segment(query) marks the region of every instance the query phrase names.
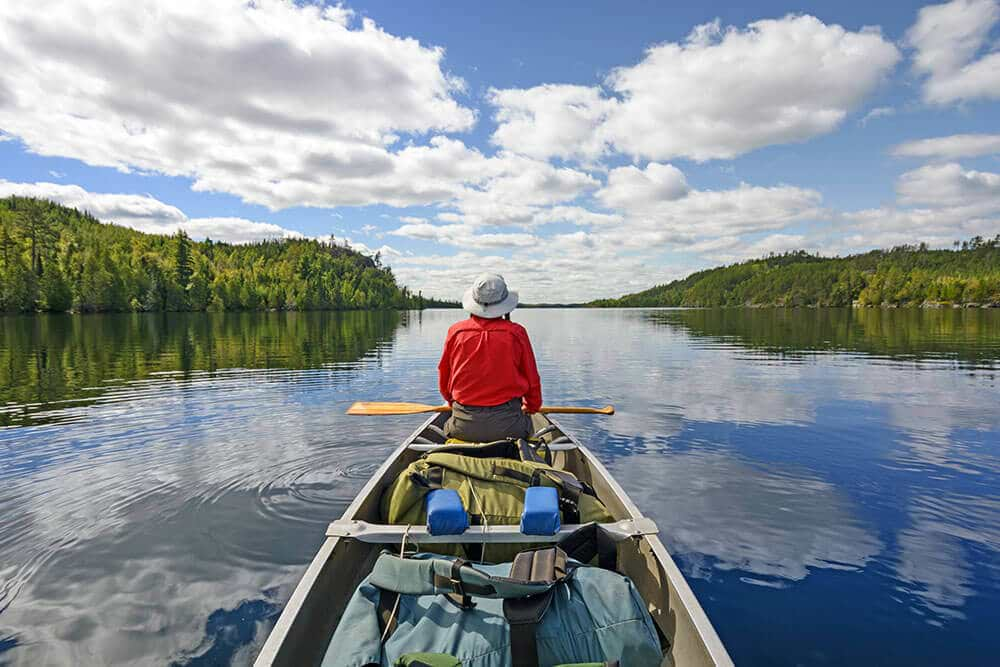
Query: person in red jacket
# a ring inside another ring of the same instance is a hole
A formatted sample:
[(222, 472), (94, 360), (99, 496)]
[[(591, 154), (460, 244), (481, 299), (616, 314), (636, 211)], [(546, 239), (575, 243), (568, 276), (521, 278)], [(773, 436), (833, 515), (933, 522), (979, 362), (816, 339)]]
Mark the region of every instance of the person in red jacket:
[(453, 410), (445, 428), (447, 436), (471, 442), (488, 442), (511, 437), (528, 437), (532, 433), (530, 414), (539, 410), (542, 403), (541, 384), (532, 347), (526, 329), (510, 320), (510, 312), (518, 305), (518, 293), (508, 288), (501, 275), (485, 273), (478, 277), (463, 297), (463, 308), (470, 313), (470, 317), (453, 325), (448, 332), (439, 366), (439, 390)]

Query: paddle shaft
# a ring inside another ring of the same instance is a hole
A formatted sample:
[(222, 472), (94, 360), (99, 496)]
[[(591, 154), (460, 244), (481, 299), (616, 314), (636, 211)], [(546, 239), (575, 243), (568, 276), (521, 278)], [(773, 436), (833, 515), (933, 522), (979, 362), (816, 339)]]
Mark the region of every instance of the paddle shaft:
[[(348, 409), (347, 414), (354, 415), (396, 415), (449, 412), (451, 408), (447, 405), (434, 405), (414, 403), (367, 402), (356, 402)], [(614, 407), (609, 405), (602, 408), (571, 406), (544, 406), (538, 411), (543, 414), (599, 414), (610, 415), (614, 414)]]
[(614, 406), (608, 405), (601, 408), (570, 406), (542, 406), (539, 411), (541, 414), (593, 414), (614, 415)]

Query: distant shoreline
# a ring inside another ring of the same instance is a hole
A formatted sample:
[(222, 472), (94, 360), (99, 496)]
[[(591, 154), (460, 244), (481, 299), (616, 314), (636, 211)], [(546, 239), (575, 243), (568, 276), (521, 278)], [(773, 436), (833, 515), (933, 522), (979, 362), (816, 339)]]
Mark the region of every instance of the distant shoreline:
[[(586, 304), (520, 304), (518, 309), (531, 310), (585, 309), (599, 310), (622, 309), (655, 309), (660, 308), (694, 310), (752, 310), (843, 309), (919, 310), (985, 310), (1000, 309), (1000, 302), (978, 303), (962, 303), (926, 302), (919, 304), (865, 304), (855, 303), (850, 306), (808, 304), (804, 305), (758, 304), (700, 306), (696, 305), (679, 306), (667, 305), (626, 306), (620, 305), (601, 306)], [(30, 317), (36, 315), (64, 315), (77, 316), (138, 314), (142, 315), (205, 314), (318, 313), (364, 313), (421, 311), (432, 310), (461, 310), (460, 306), (433, 305), (419, 308), (335, 309), (274, 309), (210, 310), (144, 311), (36, 311), (30, 312), (0, 311), (0, 316)]]
[(819, 309), (823, 308), (890, 309), (927, 309), (931, 310), (948, 309), (989, 309), (1000, 308), (1000, 302), (974, 303), (925, 302), (918, 304), (868, 304), (854, 303), (849, 306), (841, 305), (827, 305), (813, 304), (793, 305), (772, 303), (766, 304), (718, 305), (648, 305), (638, 306), (616, 305), (568, 304), (521, 304), (518, 308), (531, 309), (591, 309), (600, 310), (622, 308), (632, 308), (636, 309), (649, 308), (717, 309), (728, 309), (732, 310), (747, 309), (757, 310), (766, 309)]
[(931, 249), (925, 244), (901, 246), (842, 257), (825, 257), (798, 251), (775, 255), (695, 272), (682, 279), (616, 298), (595, 300), (586, 305), (600, 307), (645, 306), (802, 307), (859, 307), (968, 308), (1000, 306), (1000, 238), (1000, 234), (992, 238), (975, 237), (967, 241), (956, 241), (953, 249)]

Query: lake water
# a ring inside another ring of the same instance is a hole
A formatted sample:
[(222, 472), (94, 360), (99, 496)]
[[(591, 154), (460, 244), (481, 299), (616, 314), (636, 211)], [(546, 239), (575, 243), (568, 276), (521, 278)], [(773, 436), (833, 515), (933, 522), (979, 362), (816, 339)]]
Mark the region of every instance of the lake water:
[[(644, 512), (657, 519), (663, 537), (738, 665), (997, 665), (1000, 637), (1000, 311), (818, 310), (525, 310), (514, 314), (532, 333), (547, 403), (617, 405), (615, 417), (564, 417), (562, 421), (594, 449)], [(356, 398), (437, 402), (435, 367), (445, 332), (459, 311), (417, 313), (308, 313), (0, 317), (0, 639), (0, 663), (17, 665), (242, 664), (249, 662), (320, 542), (325, 528), (421, 417), (349, 418), (342, 413)]]

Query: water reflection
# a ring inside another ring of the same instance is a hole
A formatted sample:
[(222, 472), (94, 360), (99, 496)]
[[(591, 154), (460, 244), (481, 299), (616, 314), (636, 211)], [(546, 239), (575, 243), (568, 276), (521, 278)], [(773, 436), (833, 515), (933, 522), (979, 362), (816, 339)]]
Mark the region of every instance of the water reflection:
[[(647, 456), (624, 456), (613, 467), (633, 482), (641, 504), (666, 527), (666, 541), (680, 557), (689, 576), (713, 579), (713, 573), (736, 571), (742, 583), (783, 587), (831, 568), (864, 568), (866, 579), (886, 579), (884, 595), (914, 617), (954, 634), (957, 621), (974, 628), (997, 622), (1000, 594), (1000, 492), (1000, 391), (994, 371), (1000, 355), (1000, 313), (993, 311), (785, 311), (712, 310), (635, 312), (671, 342), (684, 333), (688, 363), (645, 391), (656, 396), (669, 395), (685, 419), (683, 430), (670, 421), (663, 462), (657, 469)], [(976, 635), (959, 665), (995, 640)], [(786, 404), (774, 404), (773, 396), (784, 396)], [(794, 632), (782, 644), (795, 646)], [(767, 661), (785, 662), (769, 654)]]
[(1000, 338), (1000, 314), (994, 309), (939, 309), (824, 308), (820, 309), (729, 309), (661, 310), (645, 311), (649, 322), (680, 328), (700, 339), (710, 338), (726, 343), (734, 343), (750, 349), (795, 354), (830, 351), (861, 353), (898, 359), (934, 360), (939, 359), (960, 361), (965, 365), (994, 368), (997, 361), (997, 342)]
[(973, 554), (977, 550), (993, 557), (983, 562), (1000, 568), (1000, 496), (986, 497), (964, 494), (951, 493), (941, 496), (918, 495), (912, 498), (908, 510), (910, 525), (900, 532), (897, 570), (906, 590), (912, 597), (912, 608), (918, 613), (928, 612), (931, 623), (950, 618), (964, 619), (963, 607), (968, 599), (976, 594), (978, 585)]
[[(615, 418), (568, 417), (561, 420), (595, 449), (645, 512), (652, 515), (738, 663), (978, 664), (1000, 652), (996, 625), (1000, 599), (1000, 395), (994, 366), (1000, 355), (1000, 311), (529, 311), (515, 313), (532, 334), (548, 402), (617, 405)], [(0, 436), (0, 660), (18, 664), (247, 664), (315, 549), (324, 531), (418, 418), (349, 419), (341, 413), (353, 399), (436, 401), (435, 367), (445, 332), (460, 312), (326, 313), (0, 319), (6, 428)]]
[(358, 360), (390, 338), (401, 321), (405, 324), (409, 316), (392, 311), (329, 313), (228, 313), (212, 314), (168, 313), (144, 314), (0, 316), (0, 404), (0, 426), (47, 423), (64, 415), (49, 408), (66, 400), (83, 406), (104, 396), (125, 383), (171, 372), (186, 376), (195, 371), (215, 371), (232, 368), (273, 368), (296, 369), (320, 368), (323, 364)]
[(394, 441), (398, 419), (369, 425), (363, 447), (346, 434), (343, 403), (376, 390), (383, 354), (409, 323), (409, 316), (392, 313), (309, 313), (230, 316), (181, 316), (179, 323), (138, 317), (86, 318), (34, 325), (46, 334), (31, 344), (23, 336), (31, 320), (8, 322), (4, 343), (8, 361), (25, 357), (48, 360), (45, 365), (8, 363), (9, 376), (27, 384), (3, 386), (7, 397), (36, 396), (50, 400), (14, 411), (18, 425), (0, 433), (0, 509), (0, 631), (7, 657), (19, 664), (131, 664), (171, 660), (212, 665), (248, 658), (255, 627), (271, 621), (321, 539), (325, 522), (340, 514)]
[(884, 547), (870, 526), (857, 519), (854, 504), (832, 484), (802, 470), (798, 473), (772, 465), (770, 470), (726, 452), (712, 450), (672, 454), (666, 459), (652, 455), (629, 456), (615, 461), (611, 471), (617, 478), (629, 480), (629, 491), (634, 500), (654, 516), (673, 552), (686, 558), (689, 576), (710, 577), (712, 569), (739, 571), (751, 576), (743, 578), (746, 583), (779, 586), (805, 578), (813, 568), (860, 568)]

